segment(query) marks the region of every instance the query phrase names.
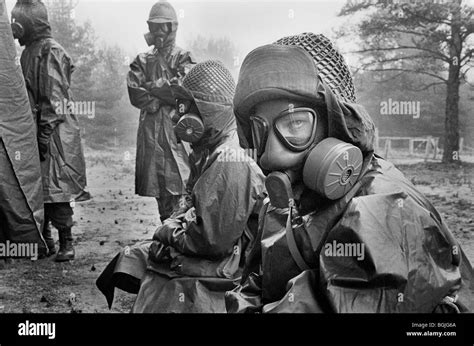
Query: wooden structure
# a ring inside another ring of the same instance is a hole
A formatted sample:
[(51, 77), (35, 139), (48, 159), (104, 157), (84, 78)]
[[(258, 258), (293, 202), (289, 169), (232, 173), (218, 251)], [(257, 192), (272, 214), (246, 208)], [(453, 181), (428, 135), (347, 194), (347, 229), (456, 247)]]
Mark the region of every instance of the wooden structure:
[[(408, 145), (407, 155), (414, 156), (416, 149), (420, 148), (424, 148), (424, 158), (425, 160), (429, 159), (432, 153), (432, 159), (436, 160), (440, 150), (439, 147), (439, 138), (431, 136), (421, 137), (381, 137), (378, 135), (378, 131), (376, 131), (375, 146), (376, 152), (381, 154), (386, 158), (388, 158), (392, 149), (392, 141), (406, 141)], [(461, 153), (463, 150), (463, 138), (461, 138), (460, 143), (459, 152)], [(381, 141), (384, 144), (381, 147)]]

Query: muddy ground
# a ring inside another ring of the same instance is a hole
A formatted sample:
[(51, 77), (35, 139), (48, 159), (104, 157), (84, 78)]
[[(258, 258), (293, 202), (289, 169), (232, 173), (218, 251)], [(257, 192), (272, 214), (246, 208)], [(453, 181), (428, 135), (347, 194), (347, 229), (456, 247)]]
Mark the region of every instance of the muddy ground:
[[(134, 296), (117, 290), (113, 308), (109, 311), (104, 297), (95, 286), (95, 281), (107, 264), (123, 246), (132, 245), (138, 241), (151, 238), (159, 222), (156, 201), (152, 198), (145, 198), (134, 195), (134, 151), (126, 151), (102, 152), (89, 150), (86, 154), (89, 190), (93, 196), (93, 200), (75, 205), (75, 226), (73, 230), (75, 237), (76, 259), (70, 263), (55, 263), (51, 258), (34, 262), (27, 260), (18, 260), (0, 267), (0, 313), (19, 313), (23, 312), (40, 313), (98, 313), (107, 312), (124, 313), (130, 311)], [(422, 163), (398, 166), (409, 177), (419, 190), (426, 194), (442, 215), (469, 257), (474, 264), (474, 185), (474, 163), (446, 167), (437, 163)], [(54, 235), (57, 241), (57, 231)]]

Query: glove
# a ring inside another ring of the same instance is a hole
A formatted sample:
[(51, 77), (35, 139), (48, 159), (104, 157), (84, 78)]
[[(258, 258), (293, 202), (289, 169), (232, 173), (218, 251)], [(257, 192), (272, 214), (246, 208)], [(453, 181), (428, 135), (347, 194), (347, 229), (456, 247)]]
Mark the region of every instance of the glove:
[(150, 87), (150, 91), (151, 95), (157, 98), (162, 102), (167, 104), (175, 106), (176, 104), (176, 100), (172, 91), (170, 82), (163, 78), (161, 78), (156, 81), (152, 83)]
[(171, 260), (169, 248), (162, 243), (158, 241), (154, 240), (150, 246), (148, 255), (150, 260), (156, 263), (162, 263)]
[(164, 224), (156, 230), (154, 235), (153, 240), (161, 242), (164, 244), (169, 245), (171, 244), (172, 239), (176, 232), (184, 232), (183, 227), (182, 221), (178, 219), (174, 219), (168, 218), (170, 219), (165, 220)]

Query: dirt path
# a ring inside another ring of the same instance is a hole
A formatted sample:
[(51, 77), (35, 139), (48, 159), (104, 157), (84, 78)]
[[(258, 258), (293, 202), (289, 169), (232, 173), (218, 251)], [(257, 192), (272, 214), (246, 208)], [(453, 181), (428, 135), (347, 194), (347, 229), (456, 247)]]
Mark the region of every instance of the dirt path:
[[(35, 312), (53, 313), (66, 312), (129, 312), (135, 297), (118, 290), (112, 311), (108, 309), (105, 299), (95, 286), (95, 280), (108, 263), (123, 246), (131, 245), (138, 241), (151, 238), (159, 222), (155, 199), (134, 196), (134, 152), (109, 153), (93, 152), (87, 153), (88, 182), (90, 191), (94, 198), (90, 201), (75, 205), (75, 220), (77, 224), (73, 231), (76, 238), (76, 260), (71, 263), (55, 263), (50, 259), (33, 262), (26, 260), (17, 260), (0, 270), (0, 313)], [(400, 167), (422, 192), (426, 194), (440, 212), (466, 252), (472, 263), (474, 263), (474, 199), (473, 194), (474, 164), (447, 169), (435, 164), (419, 164)], [(57, 240), (57, 232), (54, 235)]]
[[(104, 297), (95, 286), (95, 280), (109, 262), (122, 247), (133, 244), (139, 240), (151, 238), (159, 221), (156, 202), (153, 198), (145, 198), (134, 195), (134, 170), (133, 153), (129, 156), (124, 153), (117, 153), (113, 155), (101, 153), (87, 154), (88, 184), (93, 199), (87, 202), (76, 204), (74, 210), (75, 214), (74, 219), (76, 224), (72, 230), (75, 237), (76, 260), (70, 263), (55, 263), (52, 258), (35, 262), (26, 260), (16, 261), (0, 272), (3, 279), (0, 285), (0, 312), (129, 312), (134, 297), (118, 290), (112, 311), (109, 311)], [(53, 231), (53, 234), (57, 241), (57, 232)]]

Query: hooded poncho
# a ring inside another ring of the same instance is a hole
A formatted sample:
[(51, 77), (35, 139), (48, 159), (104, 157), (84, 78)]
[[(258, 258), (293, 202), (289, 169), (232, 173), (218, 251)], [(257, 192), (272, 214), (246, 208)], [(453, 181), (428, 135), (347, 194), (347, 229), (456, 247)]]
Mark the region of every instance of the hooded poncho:
[(448, 295), (455, 296), (461, 309), (474, 311), (472, 266), (433, 206), (392, 164), (373, 154), (374, 124), (363, 107), (336, 95), (318, 76), (318, 70), (311, 57), (304, 49), (292, 46), (266, 45), (249, 53), (242, 65), (234, 99), (235, 110), (242, 130), (251, 147), (249, 119), (253, 106), (262, 101), (281, 98), (303, 100), (323, 109), (328, 126), (328, 137), (334, 137), (359, 147), (363, 153), (367, 169), (360, 180), (361, 185), (353, 198), (333, 201), (322, 200), (309, 190), (305, 191), (299, 205), (303, 215), (303, 226), (294, 230), (294, 237), (300, 253), (310, 269), (301, 270), (293, 259), (286, 237), (287, 209), (277, 209), (267, 204), (259, 221), (259, 237), (248, 263), (240, 286), (226, 295), (226, 303), (228, 312), (433, 312)]

